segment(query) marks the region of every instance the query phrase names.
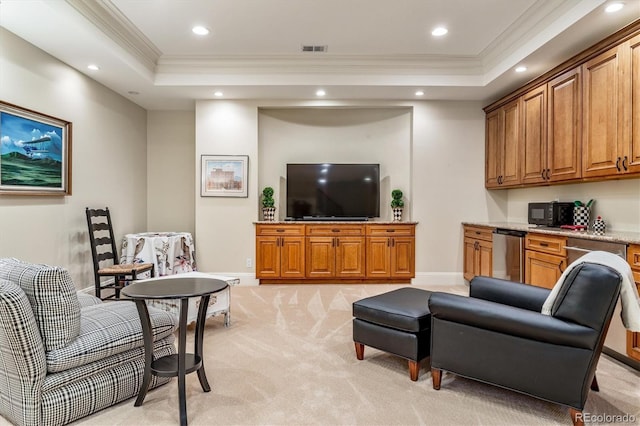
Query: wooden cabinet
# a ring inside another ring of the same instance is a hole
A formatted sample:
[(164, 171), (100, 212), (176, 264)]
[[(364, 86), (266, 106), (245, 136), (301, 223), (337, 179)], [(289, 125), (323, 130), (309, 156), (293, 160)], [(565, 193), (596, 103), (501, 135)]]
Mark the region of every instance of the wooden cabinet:
[(486, 135), (485, 186), (490, 189), (518, 186), (536, 186), (571, 181), (591, 181), (640, 176), (640, 20), (582, 52), (500, 100), (486, 107)]
[(624, 172), (628, 161), (624, 156), (623, 141), (620, 134), (620, 127), (622, 115), (622, 95), (623, 89), (619, 71), (623, 64), (621, 47), (617, 46), (595, 57), (583, 65), (584, 84), (583, 91), (583, 120), (584, 124), (583, 135), (583, 177), (590, 177), (606, 176)]
[(546, 182), (549, 177), (549, 172), (547, 154), (547, 127), (546, 123), (547, 115), (547, 87), (544, 85), (531, 91), (522, 97), (522, 181), (524, 184)]
[(554, 287), (567, 265), (566, 244), (566, 237), (562, 237), (532, 233), (528, 233), (525, 237), (525, 283), (550, 289)]
[(485, 184), (486, 188), (507, 187), (521, 184), (520, 165), (520, 141), (521, 137), (520, 130), (520, 100), (517, 99), (488, 114), (486, 118), (486, 129)]
[(415, 269), (414, 254), (415, 246), (414, 225), (409, 225), (398, 224), (396, 225), (366, 225), (366, 276), (372, 278), (411, 278), (415, 276)]
[(622, 86), (623, 87), (622, 114), (623, 114), (621, 136), (623, 143), (627, 150), (625, 154), (629, 160), (626, 164), (629, 173), (640, 173), (640, 35), (634, 37), (622, 45), (621, 49), (624, 57), (624, 66)]
[(276, 224), (267, 224), (261, 223), (256, 225), (256, 276), (262, 284), (309, 283), (410, 283), (415, 276), (415, 223), (336, 223), (328, 224), (315, 222), (303, 224), (290, 223)]
[(365, 278), (365, 239), (364, 225), (308, 225), (306, 236), (306, 262), (307, 266), (306, 277), (322, 279), (331, 278)]
[[(640, 245), (634, 244), (628, 245), (627, 254), (627, 260), (631, 267), (634, 277), (634, 281), (640, 292)], [(636, 360), (640, 361), (640, 333), (636, 332), (627, 331), (627, 355)]]
[(493, 228), (473, 226), (466, 225), (463, 229), (464, 235), (463, 264), (464, 262), (463, 272), (465, 280), (470, 281), (473, 277), (481, 275), (486, 276), (491, 276), (492, 272)]
[(581, 96), (581, 69), (578, 67), (559, 76), (549, 82), (534, 89), (522, 96), (522, 156), (521, 163), (523, 184), (535, 184), (571, 180), (581, 177)]
[(305, 277), (305, 225), (269, 225), (261, 224), (256, 226), (256, 278), (263, 279), (300, 279)]
[(582, 177), (582, 113), (581, 68), (577, 67), (553, 79), (547, 85), (548, 101), (548, 109), (546, 125), (547, 145), (547, 169), (545, 173), (546, 180), (550, 182), (556, 182), (576, 179)]

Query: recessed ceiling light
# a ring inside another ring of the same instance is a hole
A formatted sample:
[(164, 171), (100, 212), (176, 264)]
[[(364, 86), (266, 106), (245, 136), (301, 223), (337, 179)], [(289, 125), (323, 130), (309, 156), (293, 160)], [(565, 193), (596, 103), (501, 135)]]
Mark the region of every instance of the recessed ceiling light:
[(515, 68), (515, 71), (519, 73), (521, 73), (527, 70), (527, 67), (523, 66), (519, 66)]
[(615, 3), (610, 3), (605, 9), (605, 10), (607, 13), (611, 13), (616, 12), (620, 10), (624, 7), (624, 3), (618, 2), (613, 2)]
[(211, 31), (207, 28), (203, 26), (195, 26), (192, 28), (192, 32), (195, 34), (205, 36), (203, 35), (208, 35), (210, 32)]
[(93, 64), (91, 64), (87, 66), (87, 68), (93, 71), (98, 71), (100, 69), (97, 65)]
[(431, 33), (432, 35), (437, 37), (442, 36), (448, 33), (448, 30), (444, 27), (435, 27), (437, 28), (433, 29)]
[(422, 96), (424, 95), (424, 91), (420, 90), (419, 90), (415, 92), (415, 95), (418, 96)]
[(214, 94), (214, 96), (218, 97), (222, 97), (223, 96), (223, 92), (221, 91), (215, 91)]
[(324, 90), (320, 89), (316, 91), (316, 96), (317, 96), (321, 97), (326, 95), (326, 92)]

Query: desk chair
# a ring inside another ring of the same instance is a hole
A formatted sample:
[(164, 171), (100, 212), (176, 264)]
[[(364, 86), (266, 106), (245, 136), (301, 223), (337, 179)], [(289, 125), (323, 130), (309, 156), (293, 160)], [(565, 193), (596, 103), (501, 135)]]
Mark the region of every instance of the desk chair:
[[(103, 209), (94, 209), (86, 208), (86, 215), (93, 261), (95, 284), (95, 296), (101, 299), (120, 299), (120, 291), (129, 281), (136, 280), (139, 274), (149, 272), (150, 276), (154, 276), (154, 265), (150, 263), (119, 264), (119, 260), (108, 206)], [(101, 296), (103, 290), (113, 290), (113, 293), (105, 297)]]

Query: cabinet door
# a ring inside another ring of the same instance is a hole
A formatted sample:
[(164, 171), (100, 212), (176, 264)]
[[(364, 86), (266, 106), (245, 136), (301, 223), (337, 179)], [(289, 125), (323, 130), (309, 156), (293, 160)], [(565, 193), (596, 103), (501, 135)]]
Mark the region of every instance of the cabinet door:
[(487, 113), (486, 118), (486, 126), (485, 167), (485, 185), (487, 188), (498, 187), (499, 183), (501, 155), (501, 142), (502, 136), (501, 127), (501, 120), (500, 109)]
[(546, 86), (541, 86), (531, 91), (523, 96), (522, 109), (522, 140), (522, 182), (526, 184), (544, 182), (547, 180), (547, 143), (546, 120), (547, 109), (546, 90)]
[(415, 239), (412, 237), (393, 237), (391, 240), (390, 267), (391, 277), (396, 278), (412, 278), (415, 274), (414, 267), (415, 263), (414, 258), (414, 247)]
[(272, 236), (274, 237), (256, 237), (256, 278), (280, 278), (280, 249), (279, 242), (281, 237)]
[(560, 181), (580, 178), (582, 174), (582, 163), (581, 159), (582, 149), (582, 113), (581, 68), (579, 67), (559, 76), (548, 83), (547, 157), (547, 167), (549, 171), (549, 181)]
[(492, 242), (484, 241), (478, 241), (477, 249), (476, 253), (477, 259), (476, 275), (487, 276), (492, 276)]
[(621, 65), (621, 57), (619, 49), (615, 47), (585, 63), (582, 67), (584, 85), (583, 94), (583, 177), (590, 177), (615, 175), (623, 170), (620, 145), (621, 141), (619, 133), (619, 119), (622, 91), (619, 75)]
[(391, 249), (390, 244), (391, 239), (388, 237), (368, 237), (367, 240), (366, 265), (367, 277), (372, 278), (386, 278), (390, 277), (390, 253)]
[(521, 184), (520, 171), (520, 141), (521, 137), (520, 133), (521, 129), (520, 118), (520, 101), (516, 100), (503, 107), (504, 121), (504, 128), (502, 146), (502, 159), (501, 164), (502, 176), (500, 180), (500, 185), (505, 186), (517, 184)]
[(306, 248), (306, 277), (311, 278), (330, 278), (335, 276), (335, 237), (307, 237)]
[(566, 266), (566, 260), (564, 257), (535, 252), (536, 251), (526, 250), (525, 257), (525, 283), (550, 289), (556, 284)]
[(465, 280), (470, 281), (476, 274), (477, 269), (476, 264), (476, 246), (477, 240), (470, 238), (464, 238), (463, 262), (464, 262), (463, 272)]
[(365, 244), (364, 237), (335, 237), (335, 276), (341, 278), (363, 278), (365, 275)]
[(624, 44), (625, 54), (625, 72), (623, 84), (625, 85), (624, 91), (623, 108), (624, 119), (623, 124), (625, 144), (627, 148), (626, 156), (628, 157), (626, 165), (629, 172), (635, 173), (640, 172), (640, 35), (633, 38)]
[(280, 237), (280, 257), (281, 261), (280, 276), (282, 278), (303, 278), (305, 275), (305, 257), (304, 253), (305, 239), (304, 237)]

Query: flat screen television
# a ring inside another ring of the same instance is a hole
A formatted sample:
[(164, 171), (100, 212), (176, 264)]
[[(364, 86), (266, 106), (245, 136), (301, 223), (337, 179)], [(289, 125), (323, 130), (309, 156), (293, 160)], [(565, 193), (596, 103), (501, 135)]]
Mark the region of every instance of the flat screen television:
[(334, 218), (338, 220), (363, 219), (380, 216), (380, 183), (379, 164), (342, 164), (332, 163), (310, 164), (287, 164), (287, 191), (286, 195), (287, 205), (287, 217), (297, 220), (307, 220)]

